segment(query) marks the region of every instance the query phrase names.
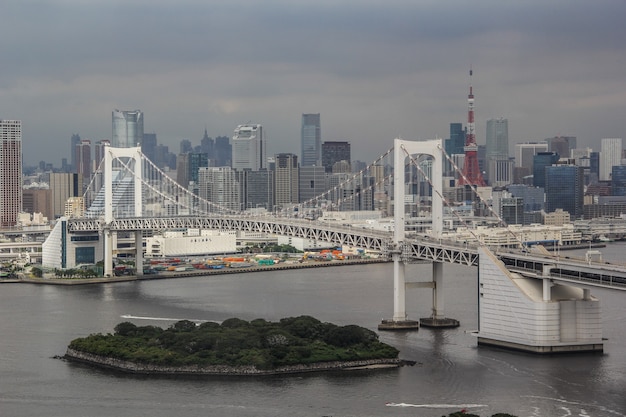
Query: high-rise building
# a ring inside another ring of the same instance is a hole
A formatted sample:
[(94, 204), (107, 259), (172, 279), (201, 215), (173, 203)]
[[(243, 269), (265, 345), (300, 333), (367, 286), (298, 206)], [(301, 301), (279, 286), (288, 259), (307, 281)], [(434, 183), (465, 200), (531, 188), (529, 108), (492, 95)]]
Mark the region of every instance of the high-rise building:
[(343, 141), (327, 141), (322, 143), (322, 165), (327, 173), (333, 172), (332, 171), (333, 166), (336, 162), (345, 161), (350, 165), (351, 158), (350, 143)]
[(12, 227), (17, 225), (18, 216), (22, 208), (22, 154), (21, 150), (22, 138), (22, 125), (20, 120), (0, 120), (0, 227)]
[(599, 176), (599, 181), (610, 181), (611, 179), (612, 167), (620, 165), (623, 146), (621, 138), (603, 138), (601, 141)]
[(234, 135), (231, 142), (232, 148), (232, 168), (238, 170), (249, 170), (256, 171), (266, 168), (266, 143), (264, 135), (263, 128), (260, 124), (247, 124), (239, 125), (234, 131)]
[(49, 186), (51, 192), (52, 210), (52, 218), (57, 218), (63, 216), (65, 211), (65, 205), (68, 198), (82, 196), (83, 184), (83, 177), (75, 173), (50, 173)]
[(321, 143), (321, 128), (320, 113), (315, 114), (302, 114), (301, 139), (301, 160), (300, 164), (302, 167), (315, 165), (319, 166), (322, 164)]
[(232, 147), (230, 143), (230, 139), (226, 136), (219, 136), (215, 138), (215, 155), (214, 153), (215, 161), (215, 166), (231, 166), (232, 154)]
[(489, 174), (488, 176), (491, 187), (501, 187), (513, 183), (513, 177), (514, 159), (504, 156), (493, 156), (488, 159), (488, 170)]
[(189, 152), (189, 153), (179, 154), (176, 161), (177, 171), (177, 182), (182, 186), (186, 188), (188, 187), (190, 182), (198, 183), (198, 172), (201, 167), (208, 167), (208, 155), (204, 153)]
[(143, 133), (143, 140), (141, 143), (141, 150), (142, 154), (146, 156), (149, 160), (155, 163), (156, 150), (157, 142), (157, 138), (156, 133)]
[(188, 139), (182, 139), (179, 144), (179, 154), (183, 154), (188, 153), (193, 151), (193, 147), (191, 141)]
[(81, 139), (80, 143), (76, 145), (75, 151), (76, 155), (76, 165), (75, 169), (78, 174), (83, 177), (83, 184), (88, 185), (90, 180), (92, 172), (91, 147), (91, 141), (87, 139)]
[(539, 152), (533, 159), (533, 186), (545, 188), (546, 184), (546, 177), (545, 168), (554, 164), (558, 162), (559, 158), (559, 155), (553, 152)]
[(299, 174), (297, 156), (290, 153), (275, 154), (275, 188), (275, 204), (277, 209), (286, 209), (298, 203), (299, 201), (299, 195), (298, 191), (299, 185)]
[(612, 170), (611, 179), (611, 191), (613, 196), (626, 196), (626, 165), (620, 165), (616, 166), (613, 166)]
[(545, 192), (546, 196), (545, 207), (546, 212), (550, 213), (559, 208), (569, 213), (572, 219), (577, 219), (581, 218), (583, 214), (584, 194), (584, 168), (573, 165), (552, 165), (545, 167)]
[(525, 143), (520, 143), (515, 145), (515, 162), (517, 167), (523, 167), (527, 169), (529, 173), (533, 173), (533, 162), (534, 156), (541, 152), (548, 152), (548, 146), (547, 142), (527, 142)]
[(557, 153), (563, 157), (569, 157), (572, 149), (575, 149), (577, 146), (577, 141), (576, 137), (570, 136), (554, 136), (556, 137), (548, 138), (545, 140), (548, 144), (548, 151)]
[(274, 199), (274, 171), (266, 169), (255, 171), (246, 170), (237, 171), (237, 176), (241, 189), (240, 193), (244, 209), (248, 210), (253, 209), (264, 209), (270, 212), (273, 211)]
[(324, 166), (310, 166), (308, 167), (301, 167), (299, 174), (299, 202), (305, 202), (321, 195), (326, 191), (326, 171)]
[(76, 155), (75, 151), (76, 147), (80, 142), (81, 138), (79, 134), (72, 134), (70, 141), (71, 142), (70, 146), (71, 164), (72, 169), (76, 169)]
[[(500, 166), (507, 161), (509, 156), (508, 133), (508, 120), (503, 118), (497, 119), (489, 119), (486, 123), (486, 151), (487, 177), (491, 185), (494, 185), (501, 182), (501, 176), (497, 181), (495, 177), (497, 173), (491, 170), (497, 166)], [(512, 181), (512, 177), (507, 182), (509, 183)]]
[(110, 140), (106, 139), (102, 139), (104, 140), (97, 141), (95, 144), (94, 149), (94, 162), (95, 170), (98, 170), (102, 161), (104, 158), (106, 147), (111, 145), (111, 144)]
[[(207, 154), (210, 161), (214, 161), (215, 157), (214, 150), (214, 141), (210, 136), (209, 138), (207, 130), (205, 127), (204, 134), (204, 135), (200, 142), (200, 151)], [(211, 166), (215, 164), (211, 163), (210, 163)]]
[(240, 186), (237, 180), (237, 175), (236, 171), (229, 167), (201, 167), (198, 172), (198, 191), (200, 197), (228, 210), (239, 211), (243, 209), (240, 196)]
[(486, 154), (487, 158), (496, 157), (509, 157), (508, 128), (508, 119), (499, 118), (497, 119), (489, 119), (486, 123)]
[(126, 111), (114, 110), (112, 113), (112, 146), (119, 148), (127, 148), (140, 146), (143, 140), (144, 130), (144, 119), (143, 114), (140, 110)]

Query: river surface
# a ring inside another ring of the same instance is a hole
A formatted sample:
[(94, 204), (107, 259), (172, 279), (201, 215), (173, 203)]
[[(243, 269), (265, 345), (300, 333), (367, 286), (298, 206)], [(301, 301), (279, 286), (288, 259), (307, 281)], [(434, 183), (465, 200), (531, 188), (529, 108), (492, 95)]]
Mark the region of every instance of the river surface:
[[(0, 416), (28, 416), (242, 416), (360, 416), (443, 416), (463, 408), (485, 417), (501, 411), (521, 416), (626, 416), (626, 292), (596, 289), (591, 292), (602, 301), (604, 354), (578, 354), (562, 356), (539, 356), (478, 346), (470, 331), (477, 329), (476, 269), (445, 264), (445, 315), (461, 320), (460, 328), (445, 330), (422, 329), (408, 333), (379, 332), (381, 340), (400, 349), (400, 358), (417, 361), (416, 365), (394, 369), (267, 377), (149, 377), (115, 373), (59, 359), (72, 339), (94, 333), (109, 333), (121, 321), (166, 327), (179, 319), (221, 321), (230, 318), (278, 320), (290, 316), (307, 315), (338, 324), (356, 324), (375, 330), (380, 320), (393, 316), (392, 263), (225, 275), (70, 287), (26, 284), (0, 284)], [(427, 289), (408, 289), (407, 311), (411, 319), (430, 316), (431, 294)], [(605, 259), (625, 262), (626, 243), (613, 243), (602, 251)], [(430, 279), (430, 264), (409, 265), (407, 275)], [(568, 251), (568, 257), (585, 251)]]

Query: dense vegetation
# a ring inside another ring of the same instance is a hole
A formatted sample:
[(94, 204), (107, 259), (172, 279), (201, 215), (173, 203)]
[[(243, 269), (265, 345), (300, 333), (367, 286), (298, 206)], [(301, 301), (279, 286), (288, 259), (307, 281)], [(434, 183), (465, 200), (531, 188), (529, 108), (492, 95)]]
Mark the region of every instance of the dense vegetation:
[(155, 326), (137, 326), (129, 322), (119, 323), (115, 328), (115, 333), (106, 335), (96, 334), (73, 340), (68, 347), (78, 351), (134, 362), (170, 366), (197, 365), (203, 366), (216, 365), (243, 366), (252, 365), (260, 369), (271, 369), (281, 366), (323, 362), (391, 358), (397, 358), (398, 350), (379, 341), (377, 333), (356, 325), (339, 326), (329, 323), (324, 323), (310, 316), (283, 318), (278, 322), (269, 322), (259, 318), (250, 322), (235, 318), (228, 319), (221, 323), (208, 322), (197, 325), (191, 321), (181, 320), (165, 330)]

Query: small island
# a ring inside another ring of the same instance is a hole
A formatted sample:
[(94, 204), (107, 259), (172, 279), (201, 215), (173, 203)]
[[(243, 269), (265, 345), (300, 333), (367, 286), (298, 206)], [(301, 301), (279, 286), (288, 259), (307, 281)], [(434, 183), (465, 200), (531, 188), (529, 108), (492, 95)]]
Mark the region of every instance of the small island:
[(187, 374), (210, 375), (260, 375), (384, 367), (396, 367), (400, 365), (397, 349), (379, 341), (377, 333), (356, 325), (339, 326), (331, 323), (324, 323), (310, 316), (282, 318), (278, 323), (256, 318), (250, 322), (236, 318), (228, 319), (221, 323), (206, 322), (199, 325), (187, 320), (179, 321), (166, 329), (155, 326), (138, 326), (129, 322), (123, 322), (115, 326), (114, 334), (95, 334), (73, 340), (68, 347), (65, 358), (131, 373), (183, 375)]

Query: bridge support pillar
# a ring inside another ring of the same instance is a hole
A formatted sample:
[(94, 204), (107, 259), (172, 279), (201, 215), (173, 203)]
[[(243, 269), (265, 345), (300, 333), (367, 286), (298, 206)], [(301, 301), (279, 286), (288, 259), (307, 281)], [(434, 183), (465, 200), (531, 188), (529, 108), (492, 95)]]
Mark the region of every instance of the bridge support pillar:
[(433, 262), (432, 266), (433, 266), (432, 272), (433, 276), (432, 299), (432, 315), (428, 318), (420, 318), (420, 324), (425, 327), (442, 328), (458, 327), (460, 324), (458, 320), (450, 318), (446, 318), (444, 312), (443, 281), (443, 263), (439, 262)]
[(134, 235), (135, 239), (135, 264), (136, 272), (135, 272), (137, 276), (143, 276), (143, 248), (142, 231), (135, 231)]
[(113, 242), (112, 231), (107, 228), (103, 230), (104, 246), (104, 277), (113, 277)]
[(400, 251), (396, 251), (392, 256), (394, 264), (394, 314), (392, 320), (383, 320), (378, 326), (378, 330), (415, 330), (419, 329), (419, 322), (414, 320), (408, 320), (406, 312), (406, 290), (405, 269), (405, 265), (401, 258)]
[(489, 345), (537, 353), (582, 352), (603, 352), (603, 345), (600, 303), (586, 290), (565, 284), (552, 282), (546, 277), (549, 267), (545, 271), (540, 283), (534, 275), (526, 277), (522, 274), (509, 271), (504, 263), (486, 248), (479, 248), (479, 316), (478, 345)]

